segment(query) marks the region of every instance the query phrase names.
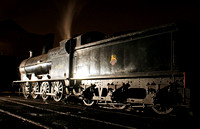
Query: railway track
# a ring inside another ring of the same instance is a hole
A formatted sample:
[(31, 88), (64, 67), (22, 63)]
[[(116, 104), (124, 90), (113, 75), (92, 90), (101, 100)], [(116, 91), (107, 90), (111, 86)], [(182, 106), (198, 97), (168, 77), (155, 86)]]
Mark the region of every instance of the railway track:
[[(87, 115), (80, 115), (82, 114), (80, 110), (80, 108), (74, 108), (72, 109), (76, 109), (76, 111), (74, 110), (72, 111), (71, 109), (69, 112), (69, 108), (66, 108), (67, 107), (68, 106), (61, 106), (61, 107), (65, 107), (65, 108), (64, 110), (60, 111), (60, 107), (58, 108), (58, 105), (54, 106), (51, 105), (53, 104), (49, 104), (40, 102), (33, 102), (21, 100), (14, 98), (4, 97), (0, 97), (0, 101), (2, 102), (2, 101), (8, 105), (10, 105), (14, 104), (16, 106), (10, 106), (9, 110), (13, 110), (11, 111), (6, 111), (8, 110), (7, 107), (5, 107), (1, 106), (0, 112), (10, 115), (14, 117), (25, 121), (43, 128), (60, 128), (60, 126), (64, 128), (66, 128), (68, 127), (64, 124), (60, 124), (62, 123), (66, 123), (64, 122), (68, 119), (74, 119), (72, 123), (76, 122), (75, 123), (81, 120), (82, 121), (88, 121), (86, 122), (81, 122), (83, 123), (87, 123), (86, 125), (82, 126), (81, 127), (81, 128), (85, 128), (89, 126), (92, 127), (92, 125), (99, 125), (103, 127), (104, 126), (105, 128), (105, 124), (108, 128), (114, 127), (121, 128), (126, 128), (135, 129), (135, 127), (128, 126), (116, 123), (101, 120), (91, 117), (88, 116), (89, 112)], [(51, 123), (51, 122), (45, 125), (46, 121), (41, 117), (45, 117), (46, 116), (53, 116), (50, 118), (54, 117), (52, 121), (55, 120), (55, 121)], [(15, 107), (20, 107), (20, 109), (16, 111), (14, 111)], [(61, 117), (60, 116), (64, 118), (57, 120), (57, 117)], [(26, 110), (19, 110), (25, 108)], [(30, 111), (32, 112), (27, 112), (28, 109)], [(91, 124), (90, 126), (88, 123), (88, 122)], [(50, 114), (51, 115), (46, 115), (46, 114)], [(77, 109), (79, 110), (78, 112)], [(57, 121), (59, 122), (54, 122)], [(38, 121), (37, 119), (38, 117)]]
[(47, 104), (51, 106), (58, 107), (73, 109), (82, 110), (80, 111), (84, 110), (88, 110), (92, 112), (99, 111), (106, 113), (113, 113), (121, 115), (130, 116), (135, 117), (142, 118), (142, 119), (151, 117), (151, 119), (160, 119), (157, 115), (156, 117), (152, 116), (152, 114), (147, 114), (146, 112), (145, 116), (140, 113), (139, 114), (139, 115), (134, 114), (131, 112), (130, 114), (130, 111), (122, 110), (124, 111), (120, 110), (110, 109), (105, 106), (106, 107), (101, 107), (101, 108), (97, 106), (93, 107), (89, 107), (81, 104), (82, 103), (77, 103), (79, 104), (72, 102), (74, 103), (70, 103), (70, 102), (66, 104), (67, 103), (63, 101), (61, 102), (55, 102), (50, 100), (48, 101), (41, 101), (41, 99), (35, 99), (37, 100), (30, 98), (32, 99), (26, 99), (15, 97), (16, 98), (12, 98), (12, 100), (21, 102), (26, 103), (36, 104), (45, 105)]
[(170, 127), (175, 126), (179, 127), (179, 122), (185, 119), (178, 120), (176, 115), (166, 116), (160, 116), (142, 113), (137, 114), (137, 113), (120, 112), (120, 111), (104, 109), (100, 108), (86, 107), (82, 105), (76, 104), (72, 104), (68, 103), (63, 105), (63, 102), (56, 103), (50, 100), (44, 102), (40, 99), (24, 99), (23, 97), (11, 96), (0, 96), (0, 113), (5, 114), (19, 120), (29, 123), (29, 127), (52, 128), (95, 128), (128, 128), (132, 129), (141, 128), (153, 128)]

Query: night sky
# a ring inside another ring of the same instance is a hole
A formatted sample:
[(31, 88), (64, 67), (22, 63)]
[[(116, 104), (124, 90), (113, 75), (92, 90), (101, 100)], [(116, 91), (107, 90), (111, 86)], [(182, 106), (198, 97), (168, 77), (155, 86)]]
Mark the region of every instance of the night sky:
[(31, 33), (42, 34), (55, 33), (55, 37), (54, 46), (58, 46), (58, 42), (63, 39), (69, 38), (76, 35), (90, 31), (99, 31), (104, 33), (110, 35), (116, 32), (126, 31), (131, 30), (140, 30), (156, 26), (178, 21), (185, 21), (191, 23), (195, 25), (200, 26), (200, 5), (198, 1), (194, 2), (190, 1), (177, 1), (162, 0), (158, 1), (154, 0), (0, 0), (0, 21), (10, 19), (14, 21), (23, 28), (27, 31)]
[[(0, 49), (1, 63), (0, 67), (7, 70), (6, 74), (2, 74), (0, 77), (3, 80), (2, 85), (11, 85), (13, 80), (17, 80), (18, 68), (20, 61), (29, 57), (29, 50), (38, 51), (40, 56), (43, 45), (38, 41), (50, 33), (54, 33), (54, 43), (53, 47), (59, 46), (59, 41), (70, 38), (70, 37), (90, 31), (97, 31), (102, 32), (108, 35), (112, 35), (113, 33), (133, 30), (133, 31), (145, 29), (178, 21), (185, 21), (200, 27), (200, 1), (195, 0), (195, 3), (191, 0), (187, 1), (175, 0), (169, 1), (171, 0), (0, 0), (0, 24), (4, 21), (12, 21), (23, 28), (26, 31), (17, 31), (9, 32), (5, 34), (4, 30), (7, 26), (0, 30)], [(3, 57), (5, 56), (16, 56), (13, 58)], [(12, 29), (13, 25), (8, 27)], [(7, 34), (7, 36), (3, 36)], [(9, 38), (7, 42), (7, 38)]]

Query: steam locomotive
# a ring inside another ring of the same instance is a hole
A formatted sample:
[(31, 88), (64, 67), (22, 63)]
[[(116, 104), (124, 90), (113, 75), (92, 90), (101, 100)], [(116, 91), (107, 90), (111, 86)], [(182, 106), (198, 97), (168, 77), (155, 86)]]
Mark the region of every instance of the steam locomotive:
[(89, 32), (60, 42), (60, 46), (49, 50), (48, 53), (35, 57), (30, 57), (21, 62), (19, 68), (21, 80), (14, 81), (14, 83), (20, 84), (25, 98), (31, 96), (35, 99), (40, 96), (45, 100), (51, 96), (55, 101), (59, 101), (70, 96), (74, 96), (82, 100), (85, 105), (90, 106), (95, 104), (100, 105), (106, 105), (118, 109), (131, 108), (131, 109), (151, 107), (157, 114), (167, 114), (171, 112), (176, 105), (183, 105), (190, 106), (191, 93), (191, 87), (186, 82), (186, 75), (189, 74), (188, 61), (192, 61), (194, 56), (191, 56), (186, 55), (186, 51), (191, 51), (190, 53), (192, 55), (192, 42), (193, 31), (187, 30), (191, 28), (182, 29), (178, 24), (173, 23), (166, 25), (135, 32), (123, 34), (107, 38), (102, 33), (96, 32)]

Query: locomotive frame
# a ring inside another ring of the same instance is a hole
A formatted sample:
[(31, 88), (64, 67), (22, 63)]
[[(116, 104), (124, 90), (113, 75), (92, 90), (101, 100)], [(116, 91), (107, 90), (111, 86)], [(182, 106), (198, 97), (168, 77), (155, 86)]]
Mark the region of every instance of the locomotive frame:
[[(20, 65), (21, 80), (13, 82), (19, 84), (20, 84), (25, 98), (27, 98), (31, 95), (36, 99), (40, 94), (44, 101), (51, 95), (55, 101), (59, 101), (70, 96), (75, 96), (83, 101), (84, 105), (91, 106), (95, 104), (111, 106), (115, 109), (123, 109), (127, 107), (132, 108), (130, 109), (151, 107), (157, 114), (167, 114), (171, 112), (176, 105), (185, 105), (190, 107), (190, 101), (191, 97), (190, 93), (191, 87), (185, 83), (185, 75), (190, 72), (187, 65), (184, 63), (185, 61), (184, 51), (189, 48), (186, 44), (192, 38), (187, 34), (188, 30), (183, 29), (175, 23), (142, 31), (135, 32), (113, 37), (105, 39), (101, 39), (105, 36), (100, 33), (95, 32), (91, 33), (87, 33), (67, 40), (60, 41), (60, 47), (54, 48), (48, 51), (48, 53), (40, 56), (26, 59)], [(186, 60), (193, 60), (192, 57)]]

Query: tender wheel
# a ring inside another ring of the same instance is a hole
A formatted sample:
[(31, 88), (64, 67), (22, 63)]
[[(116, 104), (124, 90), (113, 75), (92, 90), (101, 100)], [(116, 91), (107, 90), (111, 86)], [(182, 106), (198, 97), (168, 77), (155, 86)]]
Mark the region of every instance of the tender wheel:
[(31, 91), (32, 98), (36, 99), (38, 96), (39, 95), (34, 93), (39, 92), (39, 86), (38, 82), (34, 82), (33, 84), (32, 82), (32, 93)]
[(23, 84), (22, 85), (22, 90), (23, 94), (26, 99), (29, 97), (30, 93), (30, 87), (29, 83), (25, 83)]
[(112, 103), (114, 104), (110, 104), (112, 105), (114, 109), (118, 109), (121, 110), (126, 108), (126, 104), (122, 103)]
[(161, 114), (168, 114), (173, 111), (173, 107), (172, 107), (168, 105), (161, 104), (157, 104), (152, 107), (152, 108), (156, 113)]
[(53, 92), (55, 95), (54, 94), (53, 99), (57, 102), (61, 100), (63, 96), (63, 91), (64, 87), (62, 82), (58, 81), (57, 81), (53, 83)]
[(95, 102), (96, 101), (89, 99), (85, 98), (84, 97), (83, 102), (86, 106), (92, 106)]
[(46, 93), (50, 93), (50, 86), (48, 82), (42, 82), (40, 89), (40, 92), (43, 94), (41, 96), (44, 101), (50, 96), (46, 95)]
[(92, 86), (88, 88), (84, 91), (83, 92), (82, 97), (83, 95), (83, 103), (87, 106), (91, 106), (96, 102), (93, 100), (92, 99), (94, 95), (94, 87)]

